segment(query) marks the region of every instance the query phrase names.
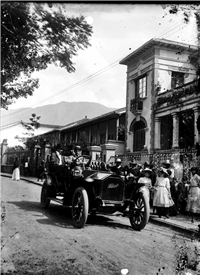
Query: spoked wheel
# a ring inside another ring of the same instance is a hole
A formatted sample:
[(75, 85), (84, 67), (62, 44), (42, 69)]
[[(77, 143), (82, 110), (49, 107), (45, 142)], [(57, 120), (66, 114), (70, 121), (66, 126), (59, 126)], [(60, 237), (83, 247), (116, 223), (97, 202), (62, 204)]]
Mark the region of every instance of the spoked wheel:
[(147, 224), (149, 219), (150, 213), (149, 199), (147, 194), (143, 194), (141, 191), (135, 199), (132, 205), (130, 205), (129, 215), (129, 219), (132, 227), (133, 229), (139, 231), (143, 229), (146, 225)]
[(43, 208), (48, 208), (50, 203), (50, 199), (48, 197), (48, 186), (46, 180), (45, 180), (43, 184), (41, 192), (41, 196), (40, 201)]
[(89, 202), (87, 193), (85, 189), (81, 187), (80, 187), (75, 190), (72, 201), (72, 215), (73, 223), (75, 227), (82, 228), (85, 224), (87, 220), (89, 208)]

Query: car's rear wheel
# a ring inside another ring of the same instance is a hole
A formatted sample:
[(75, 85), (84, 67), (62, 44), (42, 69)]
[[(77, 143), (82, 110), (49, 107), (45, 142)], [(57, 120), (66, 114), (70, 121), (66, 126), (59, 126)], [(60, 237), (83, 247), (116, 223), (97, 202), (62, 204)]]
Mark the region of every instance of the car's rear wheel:
[(82, 187), (78, 187), (75, 191), (73, 196), (72, 203), (72, 217), (74, 226), (78, 228), (82, 228), (85, 224), (87, 220), (88, 216), (89, 207), (89, 203), (87, 191), (83, 188)]
[(129, 211), (129, 218), (131, 225), (133, 229), (139, 231), (143, 229), (146, 225), (148, 222), (150, 214), (150, 210), (149, 201), (148, 195), (141, 192), (140, 191), (134, 201), (130, 206)]
[(48, 197), (48, 186), (46, 180), (45, 180), (42, 187), (41, 192), (41, 196), (40, 201), (43, 208), (48, 208), (50, 203), (50, 199)]

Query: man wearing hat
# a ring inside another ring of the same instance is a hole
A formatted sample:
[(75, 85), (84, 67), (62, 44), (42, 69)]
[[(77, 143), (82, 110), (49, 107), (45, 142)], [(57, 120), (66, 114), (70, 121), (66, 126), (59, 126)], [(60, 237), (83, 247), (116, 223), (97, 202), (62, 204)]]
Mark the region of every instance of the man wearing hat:
[(63, 158), (61, 154), (62, 150), (62, 148), (61, 144), (57, 144), (55, 149), (53, 151), (52, 149), (51, 158), (51, 163), (52, 163), (56, 165), (62, 165), (63, 163)]
[(173, 167), (172, 167), (169, 159), (167, 159), (164, 163), (164, 168), (165, 168), (171, 172), (170, 174), (170, 178), (173, 179), (174, 177), (174, 171)]
[(122, 160), (119, 158), (117, 158), (115, 164), (116, 162), (115, 167), (114, 165), (111, 169), (112, 172), (118, 175), (121, 175), (123, 171), (123, 168), (121, 164), (122, 164)]
[(61, 144), (57, 144), (56, 148), (52, 151), (51, 158), (51, 162), (49, 167), (51, 172), (55, 174), (57, 180), (56, 182), (57, 186), (62, 186), (63, 182), (64, 170), (64, 158), (61, 153), (62, 153), (62, 148)]
[(140, 177), (141, 173), (141, 166), (136, 163), (136, 161), (132, 162), (130, 164), (131, 169), (130, 167), (130, 172), (133, 176), (136, 180), (137, 179)]
[(72, 164), (76, 158), (77, 158), (82, 155), (82, 153), (81, 146), (77, 145), (76, 146), (71, 148), (70, 155), (66, 158), (65, 162), (68, 164)]

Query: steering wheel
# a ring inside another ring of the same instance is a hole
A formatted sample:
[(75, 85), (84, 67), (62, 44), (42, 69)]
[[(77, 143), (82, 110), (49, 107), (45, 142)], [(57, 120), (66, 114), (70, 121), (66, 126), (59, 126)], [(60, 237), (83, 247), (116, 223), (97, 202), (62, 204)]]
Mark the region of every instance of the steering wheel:
[(91, 160), (91, 157), (90, 157), (86, 155), (81, 155), (83, 156), (79, 156), (74, 160), (74, 164), (77, 166), (84, 166), (82, 165), (88, 166)]

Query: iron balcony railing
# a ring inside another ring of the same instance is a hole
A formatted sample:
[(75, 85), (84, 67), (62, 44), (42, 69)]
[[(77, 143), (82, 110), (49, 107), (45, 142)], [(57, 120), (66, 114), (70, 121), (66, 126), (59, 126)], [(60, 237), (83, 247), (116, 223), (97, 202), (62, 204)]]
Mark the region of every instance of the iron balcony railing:
[(142, 112), (143, 108), (143, 100), (140, 98), (135, 98), (131, 100), (130, 103), (130, 111), (134, 114), (140, 112)]

